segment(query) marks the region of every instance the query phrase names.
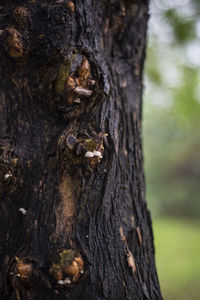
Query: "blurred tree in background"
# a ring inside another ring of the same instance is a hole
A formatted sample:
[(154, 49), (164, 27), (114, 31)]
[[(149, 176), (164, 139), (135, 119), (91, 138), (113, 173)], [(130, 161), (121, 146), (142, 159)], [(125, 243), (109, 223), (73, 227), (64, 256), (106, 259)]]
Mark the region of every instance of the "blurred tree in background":
[(144, 151), (147, 191), (147, 201), (154, 217), (153, 221), (155, 241), (157, 267), (164, 300), (200, 300), (200, 288), (199, 284), (200, 274), (200, 190), (200, 80), (200, 0), (151, 0), (151, 17), (149, 25), (149, 44), (146, 63), (146, 73), (145, 96), (143, 116), (143, 129)]
[(149, 29), (149, 43), (146, 66), (146, 82), (144, 110), (144, 142), (147, 190), (147, 198), (154, 216), (169, 215), (189, 217), (200, 217), (200, 187), (199, 183), (200, 179), (200, 92), (200, 0), (174, 0), (169, 1), (153, 0), (151, 4), (151, 17)]

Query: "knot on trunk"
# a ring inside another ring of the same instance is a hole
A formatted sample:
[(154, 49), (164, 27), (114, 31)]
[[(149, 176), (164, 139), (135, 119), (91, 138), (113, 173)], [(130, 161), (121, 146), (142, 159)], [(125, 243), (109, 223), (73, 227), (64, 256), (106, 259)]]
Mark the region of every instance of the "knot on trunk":
[(53, 258), (53, 261), (51, 266), (49, 270), (49, 272), (52, 277), (57, 283), (59, 285), (66, 285), (77, 282), (81, 276), (84, 272), (84, 261), (82, 255), (77, 251), (70, 249), (66, 250), (63, 250), (59, 252), (57, 252)]
[(10, 57), (15, 58), (19, 58), (23, 56), (24, 52), (24, 44), (21, 33), (13, 27), (7, 27), (4, 31), (3, 35), (4, 41), (4, 45), (5, 49)]

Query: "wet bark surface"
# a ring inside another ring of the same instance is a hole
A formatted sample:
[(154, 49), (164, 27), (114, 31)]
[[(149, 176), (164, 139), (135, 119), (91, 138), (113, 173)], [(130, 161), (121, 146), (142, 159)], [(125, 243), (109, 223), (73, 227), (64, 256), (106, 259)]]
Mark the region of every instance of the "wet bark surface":
[(141, 136), (142, 74), (145, 53), (148, 1), (110, 0), (43, 1), (32, 0), (28, 1), (1, 1), (0, 10), (0, 220), (0, 299), (110, 299), (162, 299), (155, 268), (153, 238), (151, 227), (151, 219), (145, 201)]

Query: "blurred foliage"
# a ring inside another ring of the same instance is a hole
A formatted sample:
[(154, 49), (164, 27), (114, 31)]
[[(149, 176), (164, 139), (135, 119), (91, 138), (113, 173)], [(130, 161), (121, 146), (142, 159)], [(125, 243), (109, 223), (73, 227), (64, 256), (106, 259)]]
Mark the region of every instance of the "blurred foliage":
[(176, 0), (172, 1), (152, 0), (151, 5), (151, 17), (149, 29), (149, 44), (147, 53), (144, 109), (143, 114), (143, 128), (144, 150), (145, 165), (147, 188), (147, 200), (154, 216), (169, 215), (177, 216), (198, 217), (200, 216), (200, 140), (200, 30), (200, 1), (193, 0), (187, 1)]
[(149, 44), (147, 53), (145, 87), (145, 95), (143, 113), (143, 133), (145, 168), (147, 188), (146, 197), (153, 216), (153, 221), (156, 252), (156, 258), (158, 274), (160, 279), (161, 288), (164, 300), (200, 300), (200, 288), (199, 284), (200, 272), (200, 223), (198, 219), (200, 215), (200, 105), (200, 0), (151, 0), (151, 16), (149, 28)]
[(163, 296), (165, 300), (199, 300), (200, 292), (199, 277), (200, 279), (200, 255), (199, 257), (200, 249), (200, 222), (182, 219), (182, 220), (163, 218), (165, 219), (158, 219), (153, 223), (155, 240), (155, 245), (157, 250), (156, 255), (157, 270), (158, 270)]
[(195, 23), (194, 19), (188, 19), (183, 16), (179, 15), (177, 10), (171, 9), (169, 9), (165, 11), (165, 16), (173, 31), (174, 39), (176, 43), (182, 44), (187, 42), (195, 38)]

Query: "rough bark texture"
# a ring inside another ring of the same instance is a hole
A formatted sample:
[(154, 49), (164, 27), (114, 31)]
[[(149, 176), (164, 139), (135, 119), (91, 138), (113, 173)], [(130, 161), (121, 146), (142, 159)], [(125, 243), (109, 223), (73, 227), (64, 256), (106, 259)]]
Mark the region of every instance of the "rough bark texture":
[(148, 2), (144, 0), (114, 0), (36, 1), (7, 1), (1, 1), (0, 13), (0, 188), (0, 299), (91, 299), (95, 300), (106, 299), (112, 300), (123, 299), (162, 299), (155, 268), (153, 240), (150, 216), (146, 206), (144, 191), (144, 181), (142, 161), (141, 132), (142, 73), (144, 60), (146, 32), (148, 16)]

